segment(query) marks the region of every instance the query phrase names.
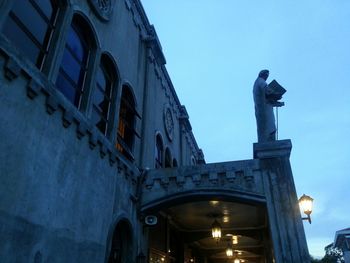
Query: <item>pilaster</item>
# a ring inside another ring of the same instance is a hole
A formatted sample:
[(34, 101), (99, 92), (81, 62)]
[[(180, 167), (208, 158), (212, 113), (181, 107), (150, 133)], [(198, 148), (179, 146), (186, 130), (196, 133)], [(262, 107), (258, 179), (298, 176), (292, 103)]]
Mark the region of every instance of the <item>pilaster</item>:
[(266, 193), (267, 207), (275, 260), (278, 263), (306, 263), (310, 262), (308, 250), (302, 222), (300, 214), (294, 181), (289, 158), (291, 153), (292, 145), (290, 140), (277, 141), (262, 143), (254, 143), (254, 158), (259, 160), (261, 168), (263, 172), (263, 180)]

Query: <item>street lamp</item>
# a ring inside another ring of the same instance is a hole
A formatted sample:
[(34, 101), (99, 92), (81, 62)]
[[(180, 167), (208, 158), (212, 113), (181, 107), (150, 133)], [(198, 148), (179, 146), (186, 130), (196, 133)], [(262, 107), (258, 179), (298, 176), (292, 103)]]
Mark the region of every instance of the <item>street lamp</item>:
[(303, 194), (299, 200), (299, 205), (302, 210), (307, 216), (308, 217), (302, 217), (302, 220), (308, 220), (311, 225), (311, 218), (310, 216), (312, 212), (313, 202), (313, 198), (304, 194)]
[(221, 226), (216, 219), (215, 219), (212, 225), (212, 236), (216, 241), (217, 243), (220, 240), (221, 236)]

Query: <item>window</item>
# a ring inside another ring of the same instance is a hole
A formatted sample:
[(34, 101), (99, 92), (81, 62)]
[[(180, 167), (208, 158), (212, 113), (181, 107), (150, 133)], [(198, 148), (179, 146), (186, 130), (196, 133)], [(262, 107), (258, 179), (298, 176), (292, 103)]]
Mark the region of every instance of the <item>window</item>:
[(58, 76), (56, 82), (56, 88), (62, 92), (66, 98), (72, 102), (77, 108), (80, 108), (82, 96), (84, 91), (84, 86), (86, 79), (89, 61), (93, 47), (91, 39), (92, 35), (89, 30), (89, 26), (81, 20), (83, 19), (76, 15), (75, 15), (67, 36), (65, 48)]
[(166, 148), (165, 154), (165, 158), (164, 167), (167, 168), (172, 167), (172, 160), (171, 153), (169, 148)]
[(96, 77), (96, 86), (92, 98), (92, 121), (103, 134), (107, 135), (108, 130), (110, 122), (110, 114), (112, 99), (112, 92), (116, 82), (117, 82), (116, 73), (114, 69), (113, 62), (111, 62), (107, 55), (103, 55), (99, 66), (97, 70)]
[(157, 134), (156, 138), (155, 153), (155, 168), (159, 168), (163, 167), (163, 141), (160, 134)]
[(21, 52), (41, 70), (49, 48), (56, 23), (59, 9), (57, 1), (43, 0), (18, 0), (14, 2), (13, 7), (3, 25), (2, 32), (20, 52)]
[(174, 157), (173, 162), (173, 167), (178, 167), (178, 164), (176, 159)]
[(119, 222), (115, 228), (112, 239), (111, 249), (109, 255), (108, 263), (123, 263), (130, 262), (130, 253), (131, 255), (133, 250), (132, 241), (132, 230), (128, 221), (122, 220), (123, 221)]
[(122, 89), (122, 93), (119, 114), (119, 122), (118, 127), (117, 142), (116, 147), (126, 158), (130, 160), (134, 160), (133, 156), (132, 151), (134, 140), (135, 135), (137, 135), (135, 128), (135, 117), (137, 114), (135, 108), (135, 103), (133, 95), (130, 88), (128, 86), (124, 85)]

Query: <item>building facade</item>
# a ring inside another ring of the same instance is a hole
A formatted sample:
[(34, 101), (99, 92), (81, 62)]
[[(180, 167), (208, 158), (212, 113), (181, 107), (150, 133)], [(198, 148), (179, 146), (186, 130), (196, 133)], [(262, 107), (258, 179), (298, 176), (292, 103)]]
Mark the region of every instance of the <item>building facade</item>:
[[(139, 0), (39, 0), (12, 1), (0, 0), (0, 107), (3, 113), (0, 118), (0, 256), (1, 262), (204, 262), (222, 262), (227, 260), (226, 247), (233, 247), (233, 258), (245, 262), (308, 262), (308, 253), (297, 201), (289, 159), (291, 144), (289, 140), (254, 145), (254, 157), (250, 160), (211, 164), (205, 164), (204, 156), (194, 137), (186, 108), (180, 103), (165, 66), (166, 62), (154, 27), (150, 24)], [(222, 237), (215, 240), (211, 237), (212, 224), (215, 220), (222, 228)]]
[(344, 260), (345, 263), (350, 263), (350, 228), (346, 228), (335, 232), (335, 240), (333, 244), (332, 243), (332, 248), (340, 249), (342, 251)]

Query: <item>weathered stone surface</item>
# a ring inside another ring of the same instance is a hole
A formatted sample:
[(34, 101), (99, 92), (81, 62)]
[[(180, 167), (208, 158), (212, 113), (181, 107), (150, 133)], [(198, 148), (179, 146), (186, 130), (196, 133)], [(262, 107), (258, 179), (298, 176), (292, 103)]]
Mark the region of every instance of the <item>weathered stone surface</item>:
[(263, 181), (266, 191), (267, 206), (268, 210), (272, 239), (275, 253), (275, 258), (276, 262), (286, 263), (299, 262), (309, 262), (310, 260), (308, 251), (302, 222), (291, 168), (289, 158), (292, 146), (290, 140), (278, 141), (268, 143), (258, 144), (254, 144), (254, 156), (260, 159), (260, 165), (263, 172)]
[(141, 206), (141, 210), (146, 210), (162, 200), (173, 197), (180, 198), (187, 195), (196, 194), (197, 191), (205, 194), (205, 191), (211, 192), (212, 191), (222, 192), (223, 195), (234, 195), (241, 196), (241, 191), (246, 199), (247, 195), (251, 194), (252, 200), (264, 200), (264, 190), (261, 184), (262, 176), (258, 160), (241, 161), (221, 163), (216, 163), (203, 165), (152, 170), (147, 173), (142, 195)]

